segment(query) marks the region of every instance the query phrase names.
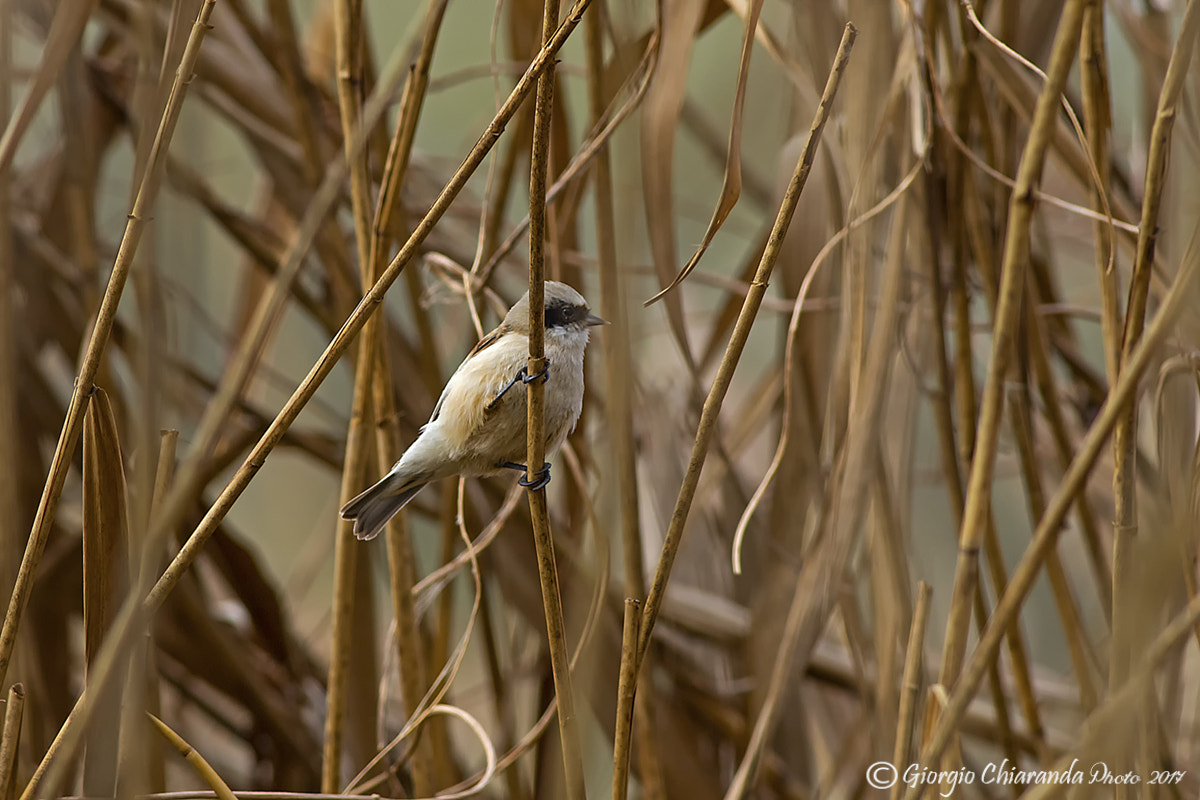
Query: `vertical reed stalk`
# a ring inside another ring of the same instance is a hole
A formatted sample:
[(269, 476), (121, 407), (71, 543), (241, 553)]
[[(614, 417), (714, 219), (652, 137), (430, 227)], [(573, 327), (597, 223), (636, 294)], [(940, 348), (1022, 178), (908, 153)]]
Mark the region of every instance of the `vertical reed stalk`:
[(626, 597), (624, 607), (623, 631), (614, 741), (612, 800), (626, 800), (628, 787), (630, 756), (638, 666), (637, 652), (638, 632), (641, 617), (640, 604), (636, 599)]
[[(555, 695), (559, 706), (558, 714), (567, 799), (583, 800), (586, 796), (578, 728), (575, 712), (558, 577), (545, 492), (544, 488), (528, 492), (532, 525), (544, 608)], [(545, 324), (544, 303), (546, 216), (546, 192), (555, 71), (552, 63), (539, 77), (535, 104), (530, 176), (529, 277), (529, 354), (527, 374), (533, 376), (558, 367), (547, 362), (544, 347)], [(541, 381), (535, 380), (527, 385), (527, 477), (537, 471), (545, 461), (545, 387)], [(547, 45), (559, 21), (559, 0), (545, 0), (541, 40)]]
[[(925, 633), (928, 621), (932, 591), (930, 586), (923, 581), (918, 584), (918, 591), (908, 638), (901, 682), (901, 689), (892, 761), (892, 765), (898, 769), (910, 763), (912, 754), (912, 737), (915, 726), (915, 720), (919, 712), (918, 703), (922, 681), (922, 670)], [(903, 785), (899, 780), (893, 784), (890, 794), (891, 800), (898, 800)]]

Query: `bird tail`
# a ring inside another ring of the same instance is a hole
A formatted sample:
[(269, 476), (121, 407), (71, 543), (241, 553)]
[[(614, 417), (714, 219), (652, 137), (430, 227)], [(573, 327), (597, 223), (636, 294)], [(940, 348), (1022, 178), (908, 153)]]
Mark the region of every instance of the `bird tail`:
[(405, 506), (429, 482), (425, 476), (406, 477), (391, 472), (379, 482), (348, 502), (339, 512), (341, 518), (354, 521), (353, 532), (359, 540), (368, 540), (376, 537), (389, 520)]

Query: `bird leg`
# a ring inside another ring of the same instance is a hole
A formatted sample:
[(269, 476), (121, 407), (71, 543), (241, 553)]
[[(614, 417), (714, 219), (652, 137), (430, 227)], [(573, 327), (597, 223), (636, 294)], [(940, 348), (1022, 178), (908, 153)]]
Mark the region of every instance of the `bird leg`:
[(547, 462), (543, 463), (542, 467), (530, 476), (527, 465), (514, 462), (503, 462), (499, 466), (506, 469), (511, 469), (525, 472), (525, 476), (517, 481), (518, 485), (536, 491), (543, 489), (551, 481), (551, 464)]
[(500, 391), (486, 406), (486, 411), (492, 411), (507, 392), (519, 382), (521, 382), (528, 385), (538, 380), (545, 382), (548, 378), (549, 372), (549, 364), (540, 372), (532, 376), (529, 375), (525, 367), (521, 367), (510, 382), (503, 387)]

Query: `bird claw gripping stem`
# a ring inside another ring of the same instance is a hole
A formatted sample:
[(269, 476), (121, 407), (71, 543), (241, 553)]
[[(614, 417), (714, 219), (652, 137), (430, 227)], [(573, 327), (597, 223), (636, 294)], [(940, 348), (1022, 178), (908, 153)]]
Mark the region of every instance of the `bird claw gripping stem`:
[(544, 384), (548, 379), (549, 373), (549, 366), (547, 362), (546, 367), (540, 372), (531, 376), (528, 373), (526, 367), (521, 367), (510, 382), (503, 387), (500, 391), (488, 404), (486, 408), (489, 411), (493, 410), (506, 393), (519, 382), (528, 385), (540, 379)]
[(534, 472), (531, 476), (526, 465), (514, 462), (506, 462), (500, 465), (503, 468), (526, 472), (524, 476), (517, 481), (518, 485), (533, 491), (542, 490), (551, 481), (551, 466), (550, 462), (544, 462), (541, 468)]

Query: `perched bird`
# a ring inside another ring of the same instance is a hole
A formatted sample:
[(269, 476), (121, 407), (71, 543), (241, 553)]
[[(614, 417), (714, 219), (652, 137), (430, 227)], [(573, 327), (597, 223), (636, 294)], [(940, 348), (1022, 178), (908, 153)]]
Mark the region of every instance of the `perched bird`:
[[(449, 476), (484, 476), (506, 469), (526, 470), (526, 400), (525, 385), (535, 380), (545, 380), (545, 428), (547, 457), (556, 450), (575, 426), (581, 413), (584, 388), (583, 361), (591, 327), (608, 323), (592, 314), (584, 298), (570, 286), (548, 280), (544, 285), (546, 373), (530, 377), (526, 372), (529, 344), (529, 303), (528, 292), (511, 308), (502, 323), (474, 347), (448, 381), (426, 426), (385, 477), (341, 508), (340, 517), (354, 521), (353, 533), (361, 540), (374, 538), (392, 517), (427, 484)], [(521, 482), (538, 489), (549, 481), (548, 463)]]

